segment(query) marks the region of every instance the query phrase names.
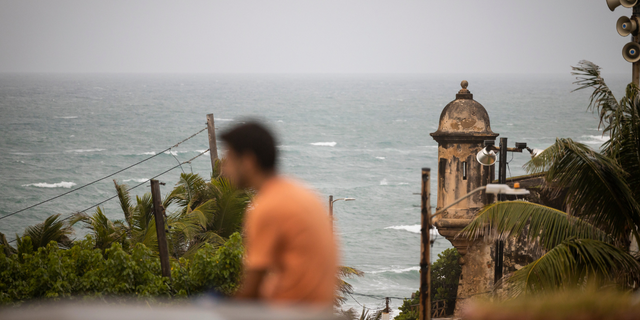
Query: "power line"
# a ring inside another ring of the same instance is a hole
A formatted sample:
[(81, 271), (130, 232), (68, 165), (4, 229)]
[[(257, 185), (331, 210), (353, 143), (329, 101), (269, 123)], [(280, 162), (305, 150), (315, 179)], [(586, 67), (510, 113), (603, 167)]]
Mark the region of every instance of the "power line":
[[(147, 183), (147, 182), (181, 166), (182, 164), (186, 164), (201, 156), (210, 150), (208, 149), (190, 159), (172, 167), (166, 170), (161, 173), (154, 176), (132, 187), (127, 189), (127, 192)], [(78, 212), (85, 212), (115, 198), (119, 196), (117, 194), (109, 198)], [(72, 215), (68, 217), (61, 220), (61, 221), (65, 221), (74, 216)], [(17, 240), (17, 238), (7, 242), (11, 243)]]
[(94, 184), (105, 179), (113, 176), (124, 171), (151, 159), (159, 155), (176, 147), (186, 141), (190, 139), (207, 129), (206, 127), (187, 138), (170, 147), (151, 156), (115, 172), (74, 189), (56, 196), (52, 198), (45, 200), (30, 206), (11, 213), (4, 216), (0, 217), (0, 220), (14, 215), (27, 210), (51, 201), (69, 194)]
[(355, 299), (351, 293), (346, 293), (349, 294), (354, 301), (364, 309), (368, 309), (368, 310), (376, 312), (375, 311), (383, 310), (381, 309), (375, 309), (369, 308), (360, 303), (357, 299)]
[(372, 298), (380, 300), (383, 300), (387, 298), (400, 299), (407, 299), (409, 298), (398, 297), (388, 296), (374, 295), (370, 295), (366, 294), (358, 293), (353, 292), (352, 294), (356, 295), (361, 296)]

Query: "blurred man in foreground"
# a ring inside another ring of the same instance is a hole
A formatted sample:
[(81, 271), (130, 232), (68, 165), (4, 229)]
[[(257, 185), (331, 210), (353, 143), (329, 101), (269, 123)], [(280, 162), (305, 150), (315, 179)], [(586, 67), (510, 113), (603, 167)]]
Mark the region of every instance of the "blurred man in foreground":
[(222, 139), (226, 144), (227, 150), (223, 167), (223, 172), (237, 187), (254, 189), (258, 192), (245, 216), (244, 232), (246, 249), (243, 284), (237, 297), (245, 299), (255, 299), (284, 304), (298, 303), (326, 308), (332, 308), (337, 284), (337, 250), (328, 213), (322, 203), (315, 194), (298, 183), (279, 175), (276, 168), (277, 154), (274, 138), (264, 126), (255, 122), (249, 122), (233, 128), (222, 135)]

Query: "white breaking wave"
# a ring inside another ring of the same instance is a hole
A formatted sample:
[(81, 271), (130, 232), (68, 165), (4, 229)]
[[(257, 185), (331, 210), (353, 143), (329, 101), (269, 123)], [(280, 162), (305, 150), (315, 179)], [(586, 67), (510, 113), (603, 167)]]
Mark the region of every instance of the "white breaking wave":
[(600, 135), (582, 135), (581, 138), (586, 138), (589, 140), (582, 140), (578, 142), (581, 142), (579, 143), (600, 145), (604, 143), (608, 140), (609, 140), (609, 137)]
[(28, 187), (30, 186), (44, 188), (70, 188), (76, 185), (76, 183), (72, 182), (68, 182), (62, 181), (59, 183), (45, 183), (47, 182), (29, 184), (21, 185), (24, 187)]
[(336, 143), (338, 142), (317, 142), (315, 143), (311, 143), (311, 145), (318, 146), (328, 146), (333, 147), (338, 144)]
[(234, 121), (234, 119), (230, 119), (218, 118), (214, 118), (214, 121)]
[(157, 153), (153, 152), (145, 152), (138, 154), (139, 155), (154, 155)]
[(388, 269), (373, 271), (366, 272), (366, 273), (373, 274), (389, 272), (398, 273), (404, 273), (414, 271), (419, 271), (421, 267), (417, 266), (415, 267), (402, 268), (394, 269)]
[(377, 159), (381, 160), (385, 160), (385, 157), (374, 157)]
[(204, 154), (209, 154), (209, 151), (203, 149), (201, 150), (194, 150), (198, 153), (203, 153), (204, 151)]
[(122, 181), (125, 182), (129, 182), (131, 181), (139, 183), (145, 182), (150, 179), (142, 178), (134, 178), (130, 179), (126, 179)]
[(64, 152), (84, 153), (93, 152), (97, 152), (104, 151), (107, 149), (94, 148), (96, 149), (83, 149), (67, 150)]
[(163, 153), (168, 154), (176, 156), (181, 153), (186, 153), (189, 151), (167, 151)]
[(77, 116), (65, 116), (57, 117), (57, 116), (53, 118), (64, 119), (75, 119), (79, 117)]
[[(420, 234), (421, 225), (419, 224), (415, 224), (417, 225), (406, 225), (394, 226), (386, 227), (385, 229), (403, 230), (406, 231), (413, 233)], [(431, 236), (441, 236), (435, 228), (430, 231), (431, 232)]]
[(384, 180), (380, 181), (379, 185), (384, 186), (384, 185), (388, 185), (388, 181), (385, 179), (387, 178), (383, 179)]

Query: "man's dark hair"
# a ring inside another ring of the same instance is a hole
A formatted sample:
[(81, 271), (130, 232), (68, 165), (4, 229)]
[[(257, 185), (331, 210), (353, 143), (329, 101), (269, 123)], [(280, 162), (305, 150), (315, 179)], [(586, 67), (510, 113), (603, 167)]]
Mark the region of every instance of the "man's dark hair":
[(221, 139), (226, 143), (229, 148), (239, 155), (243, 155), (247, 153), (253, 153), (256, 157), (259, 167), (266, 171), (275, 171), (277, 154), (274, 137), (266, 127), (257, 122), (251, 121), (233, 128), (225, 132), (221, 135)]

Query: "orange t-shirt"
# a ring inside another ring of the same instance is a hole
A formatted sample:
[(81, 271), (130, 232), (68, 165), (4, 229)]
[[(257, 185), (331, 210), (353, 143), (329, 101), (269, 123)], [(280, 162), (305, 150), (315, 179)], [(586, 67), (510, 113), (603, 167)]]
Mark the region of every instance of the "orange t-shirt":
[(325, 307), (332, 307), (337, 283), (337, 250), (330, 219), (327, 210), (314, 193), (295, 182), (282, 177), (275, 177), (265, 182), (253, 201), (252, 207), (247, 213), (245, 219), (245, 268), (268, 271), (260, 290), (260, 298), (271, 302), (288, 303), (301, 303)]

